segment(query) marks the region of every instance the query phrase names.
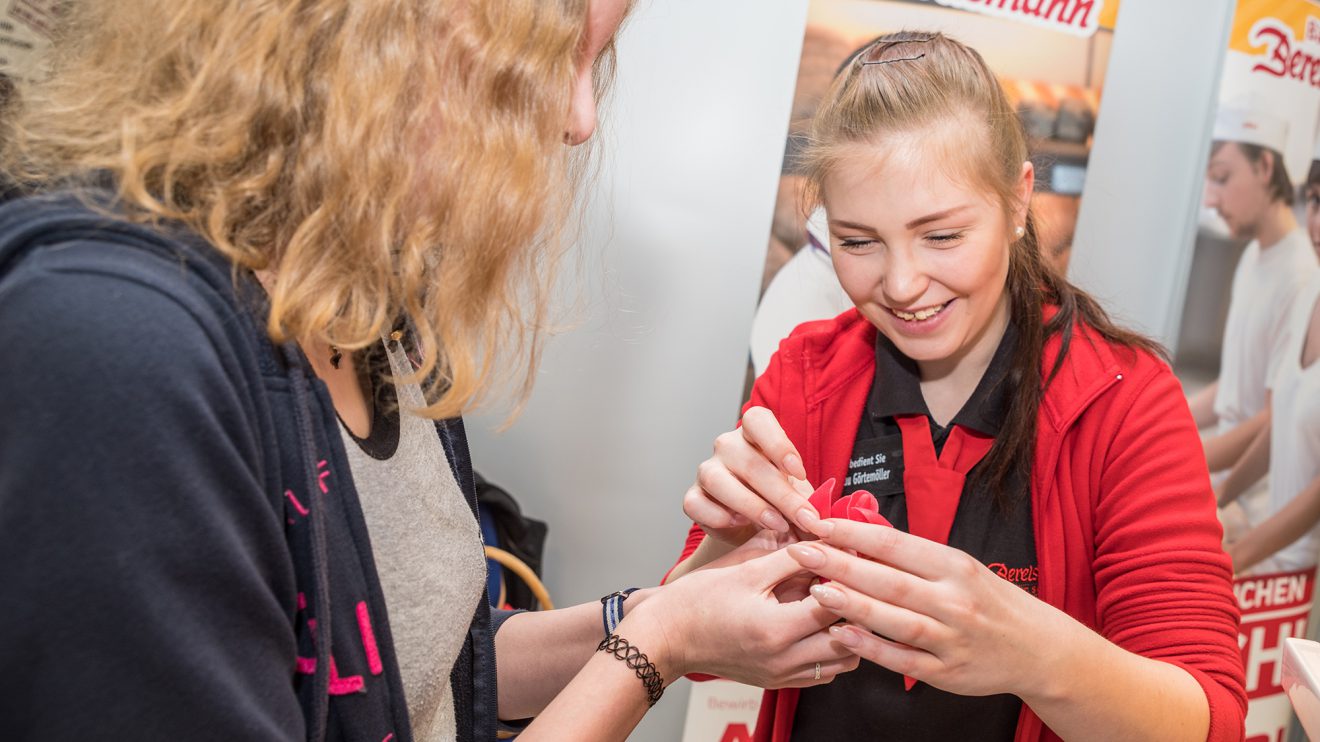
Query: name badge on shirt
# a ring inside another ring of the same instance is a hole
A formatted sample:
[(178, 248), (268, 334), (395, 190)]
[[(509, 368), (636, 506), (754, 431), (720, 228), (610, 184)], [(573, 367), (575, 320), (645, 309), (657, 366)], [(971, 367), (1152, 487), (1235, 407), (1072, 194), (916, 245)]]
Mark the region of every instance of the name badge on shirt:
[(903, 472), (903, 450), (901, 433), (855, 442), (853, 454), (849, 460), (848, 472), (843, 485), (845, 493), (861, 489), (870, 492), (877, 497), (904, 493)]

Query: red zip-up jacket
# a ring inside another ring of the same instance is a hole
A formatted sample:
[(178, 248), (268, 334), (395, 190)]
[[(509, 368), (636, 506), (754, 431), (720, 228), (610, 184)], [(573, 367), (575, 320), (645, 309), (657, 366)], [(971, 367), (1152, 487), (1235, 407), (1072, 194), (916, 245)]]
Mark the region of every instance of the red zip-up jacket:
[[(1209, 741), (1242, 740), (1247, 703), (1238, 637), (1239, 612), (1232, 590), (1232, 566), (1221, 545), (1222, 535), (1199, 437), (1179, 384), (1166, 364), (1145, 352), (1114, 346), (1078, 325), (1059, 373), (1048, 385), (1040, 407), (1031, 491), (1035, 541), (1039, 566), (1039, 597), (1128, 651), (1179, 666), (1189, 672), (1205, 690), (1210, 710)], [(842, 480), (874, 375), (875, 328), (853, 309), (835, 319), (803, 324), (788, 337), (754, 387), (749, 405), (770, 408), (801, 455), (810, 481)], [(799, 691), (766, 691), (755, 735), (756, 742), (788, 742)], [(1015, 741), (1059, 740), (1024, 703)], [(1044, 369), (1052, 369), (1062, 343), (1056, 335), (1046, 343)], [(694, 524), (679, 561), (688, 558), (705, 534)]]

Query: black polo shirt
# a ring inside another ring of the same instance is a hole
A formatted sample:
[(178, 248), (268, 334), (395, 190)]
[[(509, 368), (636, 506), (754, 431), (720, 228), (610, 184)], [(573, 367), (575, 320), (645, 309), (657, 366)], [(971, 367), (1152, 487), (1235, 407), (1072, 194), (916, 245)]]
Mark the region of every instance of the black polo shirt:
[[(981, 697), (959, 696), (919, 682), (911, 691), (905, 691), (903, 676), (864, 660), (856, 671), (839, 676), (830, 684), (802, 690), (791, 737), (796, 742), (884, 739), (888, 742), (946, 742), (950, 740), (1013, 740), (1022, 701), (1009, 694)], [(908, 414), (930, 415), (920, 389), (918, 367), (883, 336), (877, 335), (875, 379), (857, 432), (843, 493), (864, 489), (877, 496), (880, 512), (897, 528), (908, 530), (907, 502), (904, 494), (902, 436), (894, 416)], [(949, 536), (949, 545), (971, 554), (1006, 579), (1035, 594), (1037, 586), (1037, 564), (1030, 503), (1026, 481), (1013, 484), (1013, 503), (1009, 508), (995, 507), (993, 494), (983, 482), (963, 492)], [(991, 436), (997, 435), (1008, 411), (1010, 392), (1008, 375), (1017, 334), (1011, 323), (976, 390), (946, 428), (931, 421), (932, 438), (938, 453), (955, 423)]]

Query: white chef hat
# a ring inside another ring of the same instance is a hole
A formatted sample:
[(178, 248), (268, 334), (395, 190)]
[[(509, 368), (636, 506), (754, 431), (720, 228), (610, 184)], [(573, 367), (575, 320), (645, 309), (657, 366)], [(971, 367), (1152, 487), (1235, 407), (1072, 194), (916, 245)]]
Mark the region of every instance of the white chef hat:
[(827, 215), (822, 205), (813, 210), (806, 222), (806, 231), (825, 252), (830, 252), (831, 242), (828, 226)]
[(1288, 124), (1286, 120), (1264, 109), (1255, 98), (1248, 98), (1231, 102), (1220, 108), (1216, 117), (1213, 137), (1214, 141), (1228, 141), (1256, 145), (1282, 153), (1287, 149), (1288, 135)]

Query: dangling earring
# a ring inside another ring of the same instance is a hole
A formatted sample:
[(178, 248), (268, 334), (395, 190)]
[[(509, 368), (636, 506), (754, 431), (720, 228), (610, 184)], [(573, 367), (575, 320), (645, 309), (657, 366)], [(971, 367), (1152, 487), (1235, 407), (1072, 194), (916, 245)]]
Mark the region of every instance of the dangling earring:
[(342, 358), (342, 352), (336, 346), (332, 345), (330, 347), (332, 353), (330, 359), (329, 358), (331, 364), (334, 369), (339, 369)]
[(1023, 226), (1017, 226), (1015, 229), (1015, 237), (1019, 240), (1023, 238), (1026, 230)]

